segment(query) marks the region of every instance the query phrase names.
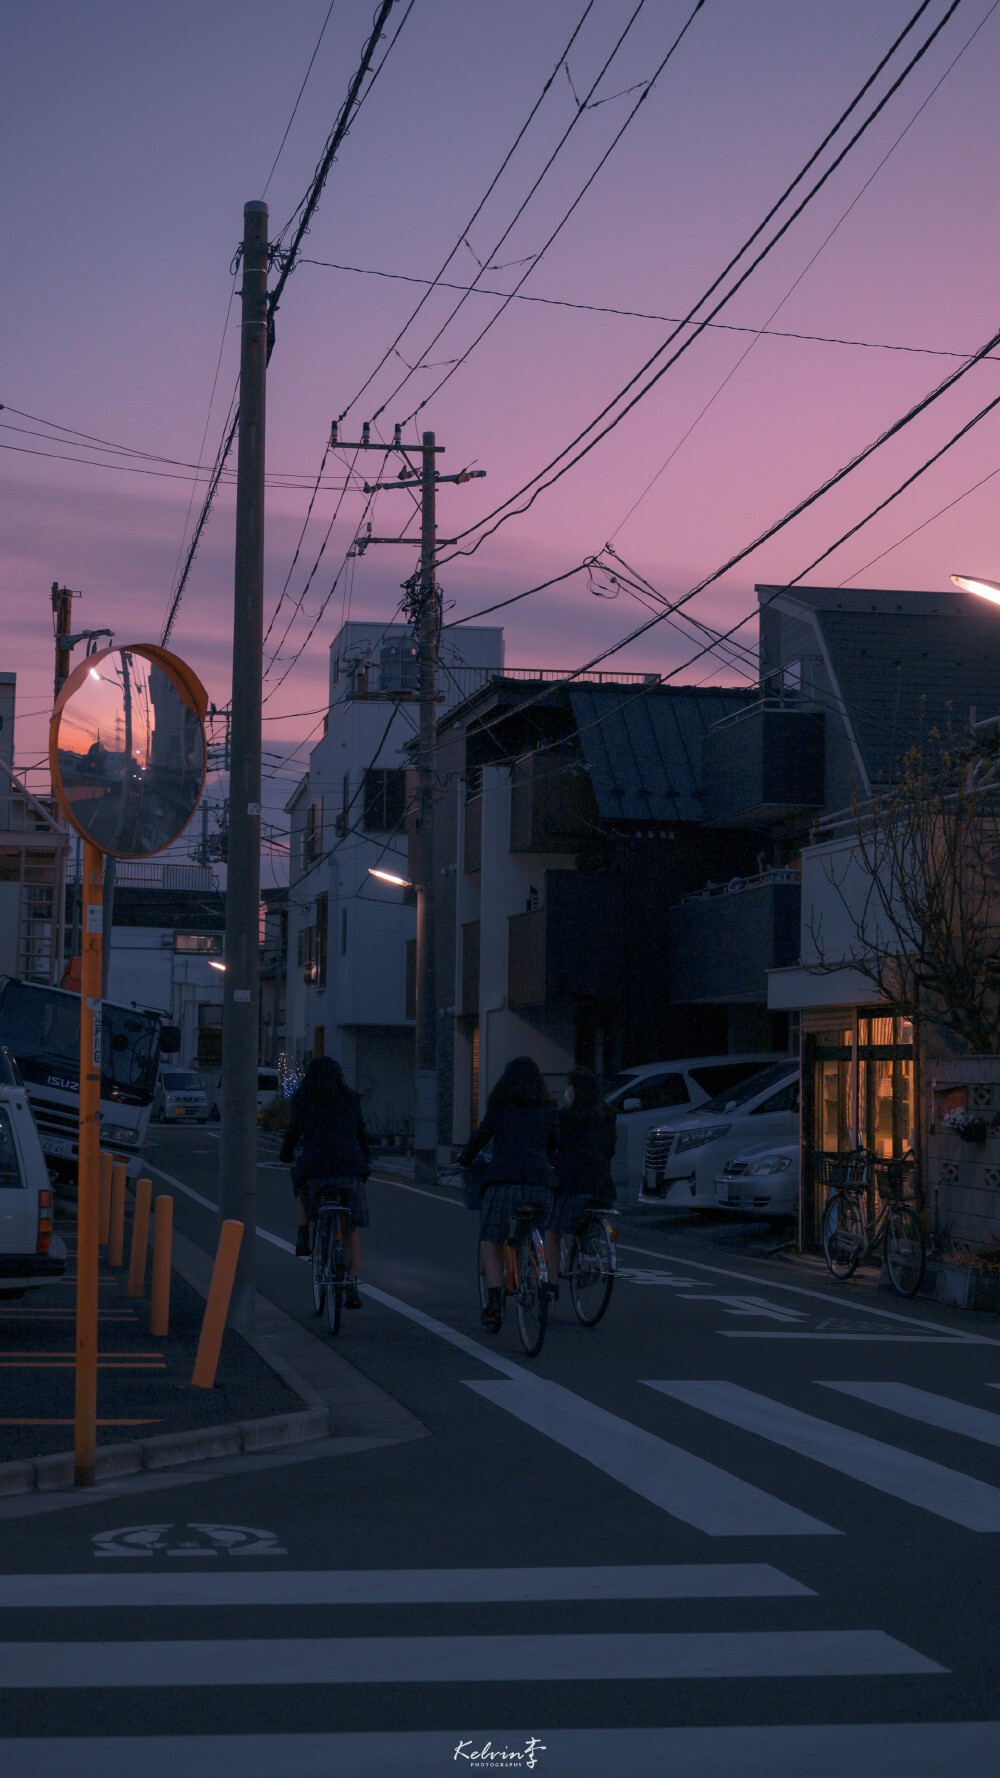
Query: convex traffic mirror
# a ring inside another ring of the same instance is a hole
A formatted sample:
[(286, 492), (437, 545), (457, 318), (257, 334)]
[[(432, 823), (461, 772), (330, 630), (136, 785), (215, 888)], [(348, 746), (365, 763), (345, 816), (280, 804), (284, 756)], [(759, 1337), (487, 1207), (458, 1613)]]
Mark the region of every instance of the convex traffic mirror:
[(68, 678), (57, 699), (50, 728), (50, 763), (54, 793), (75, 831), (106, 854), (124, 858), (143, 858), (166, 848), (185, 830), (201, 798), (206, 772), (205, 712), (208, 698), (198, 678), (180, 659), (154, 644), (107, 649), (89, 656)]

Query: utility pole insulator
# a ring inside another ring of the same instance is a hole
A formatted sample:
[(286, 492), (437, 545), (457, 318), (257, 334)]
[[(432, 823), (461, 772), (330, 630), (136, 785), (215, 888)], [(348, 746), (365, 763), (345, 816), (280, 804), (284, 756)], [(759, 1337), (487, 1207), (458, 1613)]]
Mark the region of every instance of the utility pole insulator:
[(368, 448), (370, 444), (370, 422), (365, 421), (362, 426), (362, 436), (363, 448)]
[(399, 448), (401, 445), (401, 423), (397, 423), (394, 428), (393, 442), (394, 448)]
[(336, 448), (338, 441), (338, 434), (339, 426), (336, 420), (331, 423), (330, 442), (330, 449)]

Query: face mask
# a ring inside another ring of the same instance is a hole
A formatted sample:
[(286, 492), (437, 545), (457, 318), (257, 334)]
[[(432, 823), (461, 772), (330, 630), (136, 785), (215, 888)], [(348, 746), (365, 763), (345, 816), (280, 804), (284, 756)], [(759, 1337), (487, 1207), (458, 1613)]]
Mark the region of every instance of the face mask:
[(574, 1101), (574, 1091), (572, 1086), (568, 1085), (565, 1090), (563, 1104), (570, 1107)]

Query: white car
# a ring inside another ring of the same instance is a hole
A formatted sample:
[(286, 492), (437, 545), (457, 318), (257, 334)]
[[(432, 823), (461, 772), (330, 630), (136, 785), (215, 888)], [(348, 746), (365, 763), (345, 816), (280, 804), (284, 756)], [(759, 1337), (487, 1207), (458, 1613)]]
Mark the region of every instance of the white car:
[(757, 1052), (662, 1061), (624, 1069), (611, 1079), (605, 1097), (616, 1113), (616, 1148), (612, 1163), (612, 1174), (620, 1203), (635, 1203), (642, 1183), (645, 1139), (649, 1130), (670, 1116), (694, 1109), (766, 1067), (776, 1058), (770, 1054)]
[(0, 1301), (20, 1299), (29, 1288), (41, 1286), (63, 1276), (68, 1258), (63, 1240), (53, 1234), (53, 1188), (35, 1124), (23, 1087), (7, 1083), (5, 1069), (0, 1074)]
[(173, 1123), (190, 1122), (206, 1123), (209, 1115), (208, 1099), (200, 1077), (195, 1070), (172, 1067), (160, 1069), (152, 1104), (151, 1116), (154, 1121)]
[[(281, 1081), (277, 1069), (267, 1066), (259, 1066), (257, 1076), (256, 1110), (258, 1118), (264, 1109), (281, 1092)], [(222, 1095), (222, 1077), (220, 1073), (215, 1079), (211, 1092), (211, 1117), (216, 1120), (221, 1119)]]
[(798, 1061), (787, 1057), (685, 1115), (662, 1121), (647, 1134), (643, 1180), (639, 1201), (686, 1209), (713, 1210), (717, 1207), (715, 1179), (729, 1159), (753, 1142), (792, 1142), (798, 1137), (800, 1074)]
[(797, 1139), (787, 1143), (767, 1142), (748, 1146), (732, 1156), (715, 1178), (716, 1204), (721, 1209), (733, 1209), (752, 1216), (766, 1217), (793, 1216), (798, 1210), (800, 1178), (800, 1147)]

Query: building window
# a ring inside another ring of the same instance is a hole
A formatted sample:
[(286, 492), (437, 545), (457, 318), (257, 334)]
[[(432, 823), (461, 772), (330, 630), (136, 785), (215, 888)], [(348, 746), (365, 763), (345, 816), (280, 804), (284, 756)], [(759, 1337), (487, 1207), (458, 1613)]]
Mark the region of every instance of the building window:
[(316, 985), (321, 988), (325, 987), (327, 975), (328, 921), (328, 894), (324, 892), (316, 896), (316, 958), (317, 964)]
[(405, 807), (405, 771), (401, 768), (366, 770), (364, 776), (364, 801), (363, 824), (365, 832), (393, 832), (402, 824)]
[(185, 932), (175, 932), (173, 946), (175, 953), (200, 955), (221, 956), (223, 948), (223, 935)]
[(303, 867), (307, 868), (317, 860), (322, 850), (323, 826), (323, 803), (321, 798), (308, 806), (303, 834), (303, 846), (302, 855)]

